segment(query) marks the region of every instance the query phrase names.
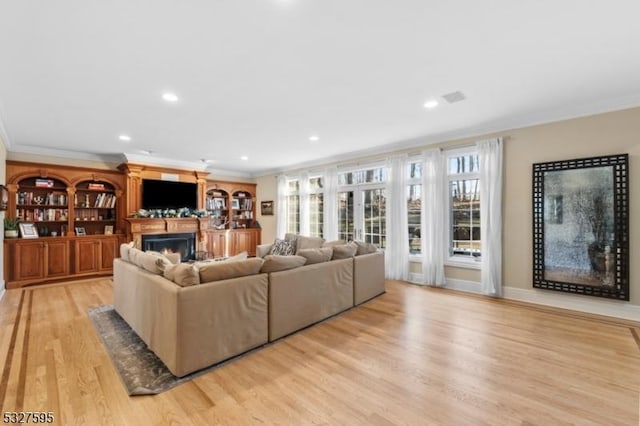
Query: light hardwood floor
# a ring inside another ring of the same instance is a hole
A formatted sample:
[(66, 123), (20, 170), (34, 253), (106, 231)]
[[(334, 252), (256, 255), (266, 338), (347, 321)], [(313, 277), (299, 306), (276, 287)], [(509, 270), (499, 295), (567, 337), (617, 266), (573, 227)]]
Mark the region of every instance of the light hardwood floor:
[(640, 342), (638, 324), (614, 321), (401, 283), (387, 281), (387, 293), (361, 306), (248, 354), (192, 381), (157, 396), (128, 397), (85, 311), (90, 307), (112, 303), (111, 279), (94, 280), (8, 291), (0, 304), (0, 359), (3, 365), (0, 392), (2, 411), (53, 411), (57, 424), (195, 424), (346, 424), (545, 425), (570, 424), (635, 425), (639, 424)]

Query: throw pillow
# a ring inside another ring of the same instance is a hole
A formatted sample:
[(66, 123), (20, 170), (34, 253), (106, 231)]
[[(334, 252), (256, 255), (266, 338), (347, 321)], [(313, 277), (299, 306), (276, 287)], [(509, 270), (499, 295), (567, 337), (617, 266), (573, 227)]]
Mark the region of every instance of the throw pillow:
[(215, 262), (209, 263), (200, 267), (199, 270), (200, 282), (203, 283), (223, 280), (258, 274), (260, 271), (264, 261), (260, 258), (249, 258), (251, 259), (242, 260)]
[(139, 266), (137, 257), (145, 253), (143, 251), (135, 247), (131, 247), (129, 251), (129, 261)]
[(163, 273), (163, 268), (159, 267), (157, 263), (159, 260), (160, 262), (170, 264), (169, 260), (163, 256), (159, 256), (154, 254), (150, 252), (142, 252), (136, 255), (135, 259), (136, 265), (152, 273), (159, 275)]
[(377, 247), (373, 244), (371, 243), (367, 243), (362, 241), (358, 241), (354, 240), (353, 242), (357, 245), (357, 249), (356, 256), (358, 256), (366, 254), (374, 253), (377, 251)]
[(280, 239), (276, 239), (268, 255), (278, 255), (283, 256), (294, 255), (296, 251), (296, 246), (295, 241), (284, 240)]
[(264, 264), (262, 265), (261, 272), (265, 273), (268, 272), (274, 272), (286, 270), (296, 268), (302, 266), (306, 263), (306, 258), (301, 256), (293, 255), (289, 256), (271, 255), (267, 255), (264, 260)]
[(296, 255), (299, 250), (321, 248), (325, 240), (319, 237), (314, 237), (298, 236), (296, 240)]
[(306, 265), (325, 262), (331, 260), (333, 252), (333, 247), (327, 247), (325, 248), (320, 248), (306, 249), (298, 250), (297, 255), (306, 258)]
[(333, 253), (332, 260), (349, 258), (355, 256), (358, 247), (355, 243), (351, 242), (346, 244), (333, 246)]
[(224, 260), (225, 261), (233, 261), (244, 260), (248, 258), (248, 252), (246, 251), (244, 251), (240, 253), (230, 257)]
[(165, 264), (165, 268), (163, 274), (165, 278), (170, 280), (182, 287), (190, 286), (200, 284), (200, 279), (198, 269), (193, 264), (185, 263), (181, 263), (179, 264)]

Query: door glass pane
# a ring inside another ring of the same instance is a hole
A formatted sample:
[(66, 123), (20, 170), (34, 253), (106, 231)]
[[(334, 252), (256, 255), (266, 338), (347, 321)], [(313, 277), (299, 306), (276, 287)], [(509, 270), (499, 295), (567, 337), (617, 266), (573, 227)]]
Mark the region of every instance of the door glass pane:
[(372, 243), (381, 248), (386, 248), (386, 197), (384, 189), (381, 188), (377, 189), (362, 190), (363, 202), (363, 234), (362, 239), (366, 242)]
[(408, 228), (409, 248), (410, 254), (421, 254), (421, 211), (422, 195), (421, 193), (422, 185), (419, 184), (415, 185), (407, 185), (407, 201), (408, 223)]
[(338, 192), (338, 238), (346, 241), (350, 241), (354, 239), (354, 191)]
[(287, 233), (300, 234), (300, 214), (299, 195), (291, 195), (287, 197), (287, 207), (288, 213), (287, 228)]

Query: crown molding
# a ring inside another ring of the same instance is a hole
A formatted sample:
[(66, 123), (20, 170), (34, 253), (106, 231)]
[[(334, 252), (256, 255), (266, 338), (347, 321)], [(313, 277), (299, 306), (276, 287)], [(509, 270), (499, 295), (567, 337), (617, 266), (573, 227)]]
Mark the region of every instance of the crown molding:
[(145, 164), (163, 167), (201, 171), (205, 171), (207, 165), (199, 161), (198, 162), (184, 161), (153, 156), (154, 155), (147, 155), (131, 153), (122, 153), (120, 156), (121, 162), (128, 163), (126, 162), (141, 164)]

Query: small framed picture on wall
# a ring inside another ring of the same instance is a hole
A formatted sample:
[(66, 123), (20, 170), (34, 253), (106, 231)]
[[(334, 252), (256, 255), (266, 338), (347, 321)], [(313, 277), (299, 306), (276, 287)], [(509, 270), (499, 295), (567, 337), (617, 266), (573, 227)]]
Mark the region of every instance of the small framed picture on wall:
[(274, 202), (272, 201), (262, 201), (261, 204), (261, 215), (265, 216), (274, 214)]

